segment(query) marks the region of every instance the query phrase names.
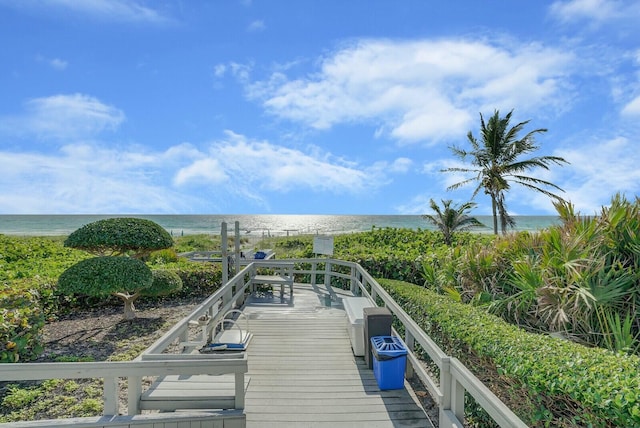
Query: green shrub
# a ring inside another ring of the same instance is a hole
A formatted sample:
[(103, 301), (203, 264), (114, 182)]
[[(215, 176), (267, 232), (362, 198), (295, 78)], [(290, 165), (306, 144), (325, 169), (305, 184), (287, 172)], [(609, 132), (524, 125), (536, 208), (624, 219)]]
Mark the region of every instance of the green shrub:
[(153, 281), (151, 287), (143, 290), (142, 294), (146, 296), (164, 296), (168, 294), (180, 291), (183, 285), (180, 276), (173, 271), (165, 270), (152, 270)]
[(161, 264), (174, 263), (178, 261), (178, 256), (176, 252), (173, 248), (165, 249), (154, 251), (150, 254), (148, 262), (151, 264)]
[(166, 267), (178, 275), (182, 281), (183, 285), (182, 291), (178, 295), (183, 297), (192, 296), (205, 296), (213, 293), (222, 285), (222, 269), (220, 264), (193, 262), (185, 262)]
[(1, 285), (0, 290), (0, 363), (26, 361), (35, 358), (42, 352), (43, 346), (41, 330), (44, 325), (44, 316), (39, 303), (39, 294), (34, 290), (17, 290)]
[(173, 240), (168, 232), (156, 223), (150, 220), (135, 218), (109, 218), (111, 219), (100, 220), (86, 225), (73, 232), (64, 242), (65, 247), (80, 249), (99, 256), (128, 254), (136, 258), (146, 258), (151, 251), (173, 247)]
[(139, 260), (127, 257), (113, 257), (105, 256), (84, 260), (66, 270), (60, 277), (58, 281), (58, 286), (61, 292), (68, 294), (82, 294), (103, 297), (120, 292), (128, 292), (132, 293), (150, 288), (153, 280), (151, 271), (145, 264)]
[[(543, 335), (527, 333), (493, 315), (472, 306), (455, 302), (448, 298), (416, 285), (398, 281), (379, 279), (380, 283), (414, 320), (448, 353), (457, 357), (473, 371), (480, 369), (477, 365), (479, 361), (487, 361), (497, 369), (498, 374), (513, 379), (525, 389), (529, 397), (518, 397), (514, 405), (507, 403), (524, 421), (534, 426), (640, 426), (640, 361), (639, 357), (617, 354), (600, 348), (588, 348), (572, 342)], [(537, 403), (543, 408), (522, 408), (522, 403)], [(501, 398), (507, 395), (503, 392), (496, 392)]]

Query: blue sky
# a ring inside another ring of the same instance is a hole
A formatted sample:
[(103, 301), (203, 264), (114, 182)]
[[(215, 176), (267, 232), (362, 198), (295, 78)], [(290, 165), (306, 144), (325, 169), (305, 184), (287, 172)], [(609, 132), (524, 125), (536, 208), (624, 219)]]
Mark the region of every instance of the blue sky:
[[(267, 214), (428, 214), (430, 198), (468, 202), (474, 187), (451, 191), (445, 189), (465, 177), (439, 171), (460, 165), (448, 147), (467, 147), (467, 132), (478, 135), (479, 115), (514, 110), (514, 123), (531, 120), (525, 131), (547, 128), (536, 140), (541, 149), (534, 154), (563, 156), (571, 165), (529, 173), (557, 184), (580, 213), (593, 214), (618, 191), (632, 198), (640, 193), (640, 26), (640, 2), (623, 0), (516, 1), (506, 0), (431, 2), (420, 0), (162, 0), (0, 0), (0, 214)], [(555, 214), (549, 198), (514, 186), (507, 196), (507, 206), (513, 215)], [(474, 215), (490, 214), (490, 201), (479, 193)]]

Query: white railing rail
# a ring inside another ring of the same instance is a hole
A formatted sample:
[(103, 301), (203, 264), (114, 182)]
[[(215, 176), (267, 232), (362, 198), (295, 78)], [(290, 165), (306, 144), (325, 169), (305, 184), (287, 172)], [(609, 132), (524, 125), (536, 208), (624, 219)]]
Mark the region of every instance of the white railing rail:
[[(244, 374), (249, 370), (246, 355), (240, 358), (208, 360), (178, 359), (158, 361), (93, 362), (37, 363), (0, 364), (0, 380), (5, 381), (19, 381), (53, 379), (103, 378), (104, 415), (119, 415), (119, 378), (126, 378), (130, 384), (142, 376), (187, 375), (197, 375), (201, 374), (216, 375), (232, 373), (236, 374), (236, 382), (242, 386), (235, 388), (244, 394)], [(244, 408), (244, 395), (237, 397), (236, 407)]]

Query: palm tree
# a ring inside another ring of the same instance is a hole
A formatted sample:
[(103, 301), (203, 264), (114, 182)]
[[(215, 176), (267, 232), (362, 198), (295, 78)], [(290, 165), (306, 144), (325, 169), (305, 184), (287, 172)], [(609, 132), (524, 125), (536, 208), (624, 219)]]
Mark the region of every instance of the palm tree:
[(454, 155), (464, 161), (470, 156), (472, 168), (462, 168), (458, 167), (443, 169), (442, 172), (453, 172), (474, 173), (475, 176), (452, 185), (448, 189), (456, 189), (474, 181), (479, 182), (473, 194), (472, 199), (482, 190), (491, 197), (494, 233), (498, 235), (498, 216), (500, 220), (501, 230), (505, 234), (507, 227), (515, 225), (513, 218), (509, 216), (505, 201), (505, 194), (510, 188), (512, 182), (542, 193), (558, 201), (563, 199), (540, 186), (550, 187), (562, 191), (561, 188), (550, 182), (521, 174), (538, 166), (548, 170), (550, 165), (568, 163), (565, 159), (555, 156), (542, 156), (521, 160), (522, 156), (535, 151), (539, 148), (535, 143), (534, 134), (544, 133), (548, 129), (536, 129), (528, 133), (522, 138), (518, 138), (518, 134), (530, 121), (521, 122), (512, 127), (508, 127), (514, 110), (508, 113), (505, 117), (501, 118), (497, 109), (485, 124), (484, 118), (480, 112), (481, 126), (481, 141), (477, 140), (470, 130), (467, 136), (473, 150), (468, 151), (457, 147), (450, 147)]
[(443, 234), (446, 245), (451, 246), (454, 231), (462, 231), (470, 229), (474, 227), (484, 227), (484, 225), (475, 218), (467, 215), (467, 212), (474, 208), (476, 204), (472, 202), (468, 202), (458, 206), (451, 207), (452, 200), (442, 200), (443, 208), (442, 210), (433, 199), (430, 199), (430, 206), (434, 213), (433, 215), (426, 214), (421, 217), (429, 221), (439, 229)]

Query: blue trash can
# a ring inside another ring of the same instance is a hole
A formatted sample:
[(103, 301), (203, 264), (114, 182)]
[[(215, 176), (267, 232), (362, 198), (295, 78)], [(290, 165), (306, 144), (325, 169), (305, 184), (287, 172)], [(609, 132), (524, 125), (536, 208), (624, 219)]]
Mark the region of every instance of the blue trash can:
[(371, 338), (371, 349), (373, 357), (373, 371), (378, 385), (381, 390), (403, 389), (404, 385), (404, 377), (406, 366), (407, 350), (404, 344), (398, 337), (392, 336), (376, 336)]

